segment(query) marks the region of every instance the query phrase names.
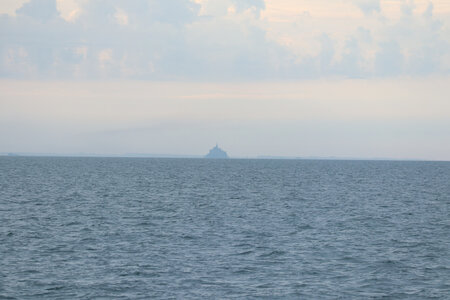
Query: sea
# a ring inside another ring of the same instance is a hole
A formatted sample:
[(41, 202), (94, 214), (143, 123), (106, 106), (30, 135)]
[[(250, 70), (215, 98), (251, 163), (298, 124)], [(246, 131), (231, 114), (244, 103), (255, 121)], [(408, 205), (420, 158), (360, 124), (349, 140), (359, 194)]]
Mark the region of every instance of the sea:
[(109, 158), (28, 157), (0, 157), (0, 299), (450, 299), (450, 162), (382, 161), (207, 159)]

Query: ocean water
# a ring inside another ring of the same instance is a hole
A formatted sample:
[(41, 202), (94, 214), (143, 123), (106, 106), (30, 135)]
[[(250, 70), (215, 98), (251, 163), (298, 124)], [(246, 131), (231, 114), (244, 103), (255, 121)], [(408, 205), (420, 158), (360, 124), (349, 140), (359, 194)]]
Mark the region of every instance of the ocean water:
[(302, 299), (450, 299), (450, 162), (339, 161), (278, 160), (127, 159), (123, 158), (52, 158), (0, 157), (0, 299)]

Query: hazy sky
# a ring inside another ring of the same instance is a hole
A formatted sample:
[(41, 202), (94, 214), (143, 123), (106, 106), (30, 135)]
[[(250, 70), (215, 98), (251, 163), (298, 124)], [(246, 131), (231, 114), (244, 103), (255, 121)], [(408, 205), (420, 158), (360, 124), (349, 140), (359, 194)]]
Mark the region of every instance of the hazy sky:
[(0, 5), (0, 152), (104, 153), (109, 154), (132, 153), (204, 154), (217, 142), (232, 156), (278, 155), (293, 156), (384, 157), (450, 160), (450, 0), (147, 0), (1, 0)]

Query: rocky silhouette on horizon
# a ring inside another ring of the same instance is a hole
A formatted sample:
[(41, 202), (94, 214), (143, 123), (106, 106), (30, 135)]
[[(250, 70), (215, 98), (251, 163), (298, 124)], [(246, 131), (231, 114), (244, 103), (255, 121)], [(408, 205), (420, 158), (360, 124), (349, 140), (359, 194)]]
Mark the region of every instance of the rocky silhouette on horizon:
[(204, 157), (206, 158), (219, 159), (225, 159), (229, 158), (226, 152), (220, 148), (219, 148), (217, 144), (216, 145), (216, 146), (210, 150), (208, 154)]

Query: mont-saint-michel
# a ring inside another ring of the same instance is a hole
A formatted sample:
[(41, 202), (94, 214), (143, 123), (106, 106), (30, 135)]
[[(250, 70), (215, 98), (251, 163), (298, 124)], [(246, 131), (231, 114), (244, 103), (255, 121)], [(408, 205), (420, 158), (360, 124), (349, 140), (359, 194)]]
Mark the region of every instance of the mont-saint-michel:
[(216, 144), (216, 146), (210, 150), (208, 154), (204, 157), (206, 158), (217, 159), (225, 159), (229, 158), (226, 152), (222, 149)]

